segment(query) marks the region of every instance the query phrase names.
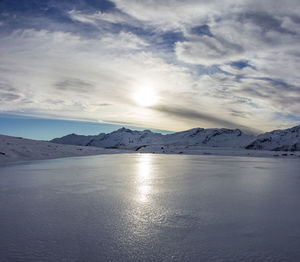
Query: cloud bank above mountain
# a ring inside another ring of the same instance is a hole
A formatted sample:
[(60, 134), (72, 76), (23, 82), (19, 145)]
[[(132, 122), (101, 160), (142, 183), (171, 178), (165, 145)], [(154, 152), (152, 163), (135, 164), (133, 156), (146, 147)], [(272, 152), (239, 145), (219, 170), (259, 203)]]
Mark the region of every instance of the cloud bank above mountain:
[[(5, 0), (0, 2), (0, 112), (56, 118), (109, 122), (127, 122), (137, 126), (178, 131), (198, 126), (205, 127), (242, 127), (246, 129), (264, 131), (296, 125), (300, 119), (300, 90), (299, 81), (300, 61), (300, 9), (298, 1), (275, 2), (270, 0), (258, 1), (180, 1), (158, 1), (116, 0), (112, 1), (74, 0), (25, 1)], [(143, 107), (134, 100), (135, 93), (144, 88), (153, 89), (157, 97), (156, 105)]]

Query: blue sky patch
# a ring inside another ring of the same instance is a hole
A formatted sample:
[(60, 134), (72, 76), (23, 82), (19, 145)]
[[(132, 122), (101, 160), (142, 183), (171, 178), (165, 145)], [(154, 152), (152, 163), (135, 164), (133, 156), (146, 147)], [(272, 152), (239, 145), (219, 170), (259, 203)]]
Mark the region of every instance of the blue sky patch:
[(191, 28), (191, 32), (192, 34), (201, 35), (205, 35), (211, 37), (213, 37), (213, 35), (210, 30), (210, 27), (209, 26), (205, 24), (205, 25), (196, 26)]

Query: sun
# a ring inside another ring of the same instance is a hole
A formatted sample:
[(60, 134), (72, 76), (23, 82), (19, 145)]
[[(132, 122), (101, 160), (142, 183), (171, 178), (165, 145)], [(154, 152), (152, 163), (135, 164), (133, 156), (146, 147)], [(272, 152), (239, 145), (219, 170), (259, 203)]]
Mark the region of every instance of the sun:
[(158, 100), (158, 98), (153, 88), (148, 87), (144, 87), (137, 90), (133, 97), (136, 103), (140, 106), (144, 107), (148, 107), (152, 106), (156, 104)]

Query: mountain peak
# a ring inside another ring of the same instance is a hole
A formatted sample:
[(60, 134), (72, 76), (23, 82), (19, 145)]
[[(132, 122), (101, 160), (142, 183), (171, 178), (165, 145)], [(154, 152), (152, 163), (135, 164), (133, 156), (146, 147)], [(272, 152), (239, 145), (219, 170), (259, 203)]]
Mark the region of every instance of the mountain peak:
[(133, 131), (127, 128), (123, 127), (115, 131), (112, 131), (116, 133), (125, 132), (133, 132)]
[(221, 147), (240, 148), (253, 149), (276, 150), (283, 150), (296, 151), (300, 150), (300, 126), (296, 126), (291, 128), (283, 130), (276, 130), (256, 136), (246, 134), (239, 129), (217, 128), (205, 129), (199, 127), (180, 132), (164, 135), (147, 130), (139, 131), (133, 130), (123, 127), (117, 130), (107, 134), (103, 133), (97, 136), (85, 136), (72, 134), (61, 138), (55, 138), (52, 142), (64, 144), (81, 145), (86, 145), (99, 147), (112, 148), (133, 149), (150, 146), (159, 146), (159, 148), (163, 148), (166, 146), (190, 146), (213, 147)]

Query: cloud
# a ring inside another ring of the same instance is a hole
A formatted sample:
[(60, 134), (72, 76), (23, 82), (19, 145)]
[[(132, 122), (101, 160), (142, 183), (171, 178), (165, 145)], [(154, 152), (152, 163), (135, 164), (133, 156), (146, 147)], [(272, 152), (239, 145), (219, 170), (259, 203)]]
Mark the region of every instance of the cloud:
[(118, 34), (107, 34), (101, 38), (100, 45), (109, 47), (109, 49), (117, 49), (115, 50), (124, 49), (140, 49), (144, 48), (148, 46), (148, 43), (136, 35), (132, 33), (128, 32), (121, 32)]
[(186, 25), (197, 24), (201, 24), (206, 21), (210, 15), (214, 15), (220, 12), (220, 7), (230, 5), (229, 0), (218, 5), (219, 1), (201, 1), (189, 0), (184, 2), (171, 0), (164, 1), (152, 0), (141, 1), (135, 0), (124, 1), (120, 0), (113, 0), (117, 8), (135, 18), (156, 27), (160, 30), (164, 30), (165, 31), (183, 29)]
[(243, 47), (239, 45), (229, 41), (223, 38), (216, 38), (204, 35), (204, 36), (193, 38), (188, 41), (181, 42), (177, 42), (175, 50), (178, 59), (183, 61), (187, 63), (196, 64), (200, 64), (211, 65), (220, 63), (225, 62), (229, 60), (234, 60), (238, 59), (243, 52)]
[(3, 102), (11, 102), (19, 99), (21, 96), (17, 94), (9, 93), (0, 93), (0, 101)]
[(68, 79), (66, 80), (60, 81), (58, 82), (54, 85), (57, 90), (64, 91), (69, 91), (71, 90), (77, 92), (83, 92), (81, 93), (92, 91), (94, 88), (95, 87), (91, 84), (85, 81), (78, 79)]
[(73, 10), (72, 10), (68, 12), (68, 13), (71, 19), (77, 21), (84, 23), (92, 24), (96, 26), (99, 23), (103, 22), (103, 21), (116, 24), (119, 23), (129, 23), (130, 21), (130, 17), (126, 16), (126, 15), (119, 12), (108, 13), (106, 12), (97, 11), (93, 13), (86, 13), (81, 11)]
[(96, 121), (103, 119), (109, 119), (114, 122), (123, 119), (128, 122), (147, 127), (160, 126), (160, 120), (155, 118), (154, 114), (145, 121), (142, 109), (138, 109), (132, 97), (134, 93), (141, 87), (150, 85), (157, 89), (159, 93), (171, 91), (176, 84), (183, 83), (182, 87), (178, 87), (178, 92), (185, 89), (188, 85), (190, 77), (184, 68), (167, 63), (162, 59), (150, 53), (135, 47), (137, 36), (129, 37), (124, 44), (124, 37), (132, 34), (126, 33), (114, 34), (108, 33), (96, 39), (86, 39), (69, 33), (28, 30), (22, 30), (3, 38), (4, 45), (0, 47), (4, 71), (0, 71), (0, 78), (6, 81), (20, 93), (23, 94), (23, 100), (18, 103), (9, 106), (1, 105), (1, 110), (5, 112), (13, 110), (17, 113), (56, 115), (67, 118), (80, 119), (84, 118)]
[(210, 1), (200, 0), (186, 0), (188, 1), (172, 0), (163, 1), (155, 0), (147, 0), (143, 1), (135, 0), (127, 0), (126, 2), (121, 0), (113, 0), (117, 8), (130, 15), (140, 20), (154, 24), (160, 27), (166, 27), (171, 28), (176, 26), (180, 27), (193, 24), (197, 24), (196, 21), (211, 20), (215, 20), (220, 21), (221, 18), (237, 13), (258, 13), (265, 9), (269, 13), (279, 15), (277, 14), (292, 15), (297, 16), (299, 9), (298, 0), (289, 0), (284, 3), (280, 2), (273, 3), (275, 2), (272, 0), (266, 0), (262, 1), (256, 0), (248, 0), (240, 1), (234, 0), (222, 1), (222, 2), (214, 0)]
[(205, 112), (198, 112), (198, 111), (187, 108), (180, 107), (160, 106), (155, 106), (154, 109), (166, 114), (170, 117), (178, 117), (182, 119), (188, 119), (195, 120), (199, 122), (199, 128), (203, 122), (203, 121), (207, 123), (212, 127), (217, 126), (217, 127), (221, 126), (229, 128), (239, 128), (243, 130), (254, 132), (258, 133), (258, 130), (252, 129), (248, 127), (241, 125), (240, 125), (236, 122), (224, 119), (223, 117), (218, 117), (209, 113)]
[(265, 32), (273, 31), (285, 34), (289, 34), (293, 35), (295, 34), (293, 31), (283, 27), (282, 24), (283, 22), (277, 18), (267, 13), (267, 12), (260, 11), (258, 12), (253, 12), (243, 13), (238, 15), (238, 21), (243, 24), (250, 23), (252, 23), (256, 25), (261, 29), (262, 33), (267, 33)]
[[(268, 0), (223, 1), (169, 0), (165, 1), (151, 0), (140, 1), (130, 0), (95, 1), (91, 0), (59, 1), (55, 0), (47, 2), (19, 1), (19, 6), (13, 1), (1, 1), (0, 9), (5, 11), (0, 14), (1, 31), (0, 54), (1, 58), (0, 77), (0, 93), (4, 94), (0, 108), (2, 112), (18, 112), (24, 114), (35, 114), (70, 119), (102, 120), (129, 123), (133, 125), (160, 129), (177, 130), (198, 126), (207, 127), (214, 126), (246, 127), (268, 130), (284, 125), (295, 125), (299, 119), (300, 105), (299, 83), (300, 59), (299, 47), (300, 37), (299, 1), (291, 0), (284, 2)], [(153, 88), (159, 99), (155, 108), (141, 108), (133, 101), (134, 92), (146, 86)], [(277, 120), (275, 115), (282, 115)]]

